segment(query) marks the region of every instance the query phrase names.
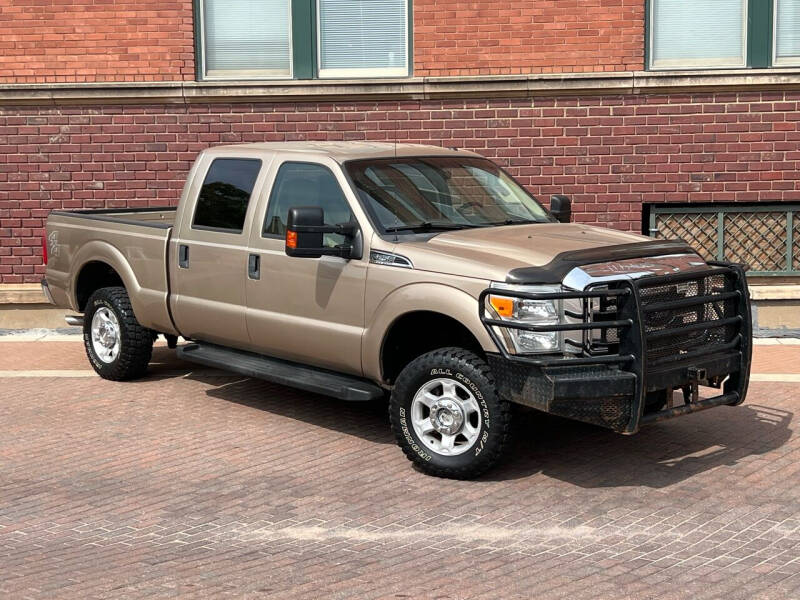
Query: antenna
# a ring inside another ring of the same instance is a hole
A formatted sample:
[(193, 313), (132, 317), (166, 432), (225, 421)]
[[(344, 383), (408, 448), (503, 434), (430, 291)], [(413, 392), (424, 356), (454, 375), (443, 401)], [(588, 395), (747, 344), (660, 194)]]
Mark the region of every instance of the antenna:
[(394, 143), (394, 153), (395, 159), (397, 156), (397, 141), (395, 138)]

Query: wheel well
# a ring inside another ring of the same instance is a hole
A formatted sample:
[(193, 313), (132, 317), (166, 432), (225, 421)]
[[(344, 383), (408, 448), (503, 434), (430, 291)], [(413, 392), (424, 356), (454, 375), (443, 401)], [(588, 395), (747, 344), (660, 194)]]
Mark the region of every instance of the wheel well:
[(83, 311), (90, 296), (97, 290), (105, 287), (120, 286), (124, 287), (124, 283), (119, 275), (112, 267), (105, 263), (97, 261), (92, 261), (83, 266), (78, 276), (76, 286), (76, 298), (78, 309)]
[(455, 319), (440, 313), (425, 311), (418, 311), (404, 314), (393, 322), (384, 339), (381, 355), (381, 368), (384, 381), (393, 382), (404, 367), (418, 356), (439, 348), (452, 346), (464, 348), (484, 357), (485, 353), (477, 339), (468, 328)]

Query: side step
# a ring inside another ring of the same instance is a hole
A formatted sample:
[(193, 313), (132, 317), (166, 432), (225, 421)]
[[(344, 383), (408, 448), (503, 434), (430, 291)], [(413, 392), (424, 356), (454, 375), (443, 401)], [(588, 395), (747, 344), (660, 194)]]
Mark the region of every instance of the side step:
[(355, 377), (266, 356), (204, 343), (194, 343), (177, 348), (177, 354), (182, 359), (299, 389), (348, 401), (367, 401), (377, 399), (383, 396), (384, 392), (379, 386), (369, 381)]

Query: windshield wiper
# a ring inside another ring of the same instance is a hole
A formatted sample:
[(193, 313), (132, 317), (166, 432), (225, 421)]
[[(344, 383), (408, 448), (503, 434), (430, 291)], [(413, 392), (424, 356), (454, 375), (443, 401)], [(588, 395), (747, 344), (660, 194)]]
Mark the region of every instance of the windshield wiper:
[(507, 219), (503, 221), (493, 222), (488, 224), (494, 226), (507, 225), (535, 224), (540, 223), (540, 221), (526, 219)]
[(447, 223), (427, 221), (415, 224), (390, 227), (385, 228), (385, 231), (390, 233), (402, 231), (409, 231), (420, 230), (424, 231), (441, 230), (456, 230), (474, 227), (478, 227), (481, 225), (469, 224)]

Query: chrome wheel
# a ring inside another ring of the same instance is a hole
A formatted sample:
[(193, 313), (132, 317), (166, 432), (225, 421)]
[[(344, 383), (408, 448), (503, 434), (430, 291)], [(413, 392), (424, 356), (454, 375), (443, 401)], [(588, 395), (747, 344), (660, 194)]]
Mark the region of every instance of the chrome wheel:
[(411, 419), (414, 432), (427, 448), (436, 453), (447, 456), (459, 455), (471, 448), (478, 438), (482, 424), (482, 419), (479, 405), (471, 391), (461, 383), (449, 378), (438, 378), (427, 382), (416, 392), (411, 405)]
[(120, 326), (117, 318), (113, 311), (106, 307), (101, 307), (94, 314), (92, 318), (91, 329), (91, 334), (92, 346), (95, 353), (100, 360), (106, 363), (111, 363), (118, 357), (120, 349)]

